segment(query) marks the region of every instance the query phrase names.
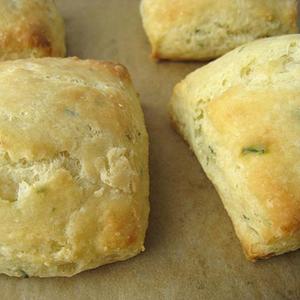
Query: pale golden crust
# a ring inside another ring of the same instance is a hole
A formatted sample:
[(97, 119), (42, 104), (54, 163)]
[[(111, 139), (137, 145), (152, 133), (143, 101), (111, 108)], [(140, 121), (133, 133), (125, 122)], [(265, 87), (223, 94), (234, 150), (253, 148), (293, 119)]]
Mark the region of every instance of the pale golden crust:
[[(266, 212), (268, 219), (275, 220), (272, 228), (291, 235), (300, 229), (300, 191), (299, 187), (300, 175), (297, 169), (291, 168), (287, 173), (286, 168), (295, 164), (295, 158), (300, 156), (300, 148), (296, 146), (298, 135), (297, 110), (300, 106), (299, 90), (295, 91), (284, 90), (274, 93), (273, 89), (265, 87), (261, 90), (253, 91), (245, 91), (242, 86), (229, 90), (220, 97), (208, 104), (207, 111), (208, 116), (222, 139), (226, 143), (238, 162), (239, 167), (247, 170), (245, 176), (249, 189), (259, 200)], [(258, 156), (244, 153), (247, 147), (261, 147), (261, 151), (266, 151)]]
[(59, 13), (53, 0), (0, 0), (0, 12), (1, 16), (0, 25), (0, 59), (5, 60), (22, 58), (56, 56), (54, 57), (65, 56), (66, 52), (65, 43), (65, 33), (63, 21)]
[(268, 0), (264, 1), (258, 0), (243, 1), (233, 0), (220, 0), (216, 1), (206, 0), (142, 0), (141, 5), (141, 11), (144, 27), (152, 47), (152, 56), (158, 59), (181, 60), (207, 60), (218, 57), (240, 45), (258, 38), (297, 32), (297, 1), (293, 0)]
[(256, 41), (235, 50), (216, 61), (193, 73), (175, 87), (171, 105), (171, 114), (179, 129), (193, 149), (208, 176), (215, 185), (232, 220), (237, 234), (242, 242), (247, 257), (252, 260), (265, 258), (300, 248), (300, 172), (298, 161), (300, 156), (299, 135), (300, 81), (300, 35), (290, 35)]
[(139, 102), (127, 71), (123, 66), (110, 63), (89, 60), (49, 58), (1, 62), (0, 67), (0, 225), (0, 272), (15, 276), (70, 276), (87, 269), (134, 256), (144, 249), (143, 245), (149, 212), (148, 197), (148, 139)]

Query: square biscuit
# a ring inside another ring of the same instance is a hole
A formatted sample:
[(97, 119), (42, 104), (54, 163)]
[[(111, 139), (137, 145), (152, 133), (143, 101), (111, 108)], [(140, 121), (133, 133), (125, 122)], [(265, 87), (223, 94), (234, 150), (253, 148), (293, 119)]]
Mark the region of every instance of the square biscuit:
[(142, 0), (141, 5), (141, 13), (144, 27), (152, 48), (152, 56), (157, 59), (180, 60), (209, 60), (218, 57), (235, 48), (254, 39), (297, 32), (297, 0), (226, 0)]
[(300, 35), (288, 35), (258, 40), (236, 49), (215, 61), (193, 72), (175, 87), (170, 106), (172, 120), (178, 130), (189, 144), (196, 155), (208, 177), (215, 186), (232, 221), (236, 232), (241, 242), (247, 257), (251, 260), (261, 259), (298, 249), (300, 245), (300, 145), (299, 141), (300, 123)]
[(58, 276), (71, 276), (79, 272), (105, 264), (130, 258), (144, 250), (144, 239), (148, 221), (149, 208), (148, 139), (141, 106), (127, 70), (122, 65), (92, 60), (82, 60), (74, 58), (39, 58), (0, 62), (0, 255), (0, 272), (13, 276), (37, 276), (41, 277)]

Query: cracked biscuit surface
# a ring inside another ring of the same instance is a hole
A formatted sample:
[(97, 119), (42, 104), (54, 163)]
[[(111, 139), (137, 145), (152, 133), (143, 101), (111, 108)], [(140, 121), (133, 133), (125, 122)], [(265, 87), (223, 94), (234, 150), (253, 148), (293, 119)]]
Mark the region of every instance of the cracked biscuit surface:
[(71, 58), (42, 58), (0, 62), (0, 272), (15, 276), (71, 276), (81, 271), (112, 262), (127, 259), (144, 250), (143, 244), (148, 221), (149, 206), (148, 201), (148, 138), (138, 97), (132, 85), (128, 72), (123, 66), (111, 63)]
[(219, 59), (192, 73), (175, 87), (170, 106), (172, 119), (178, 130), (188, 142), (199, 160), (204, 170), (215, 186), (232, 221), (236, 232), (241, 242), (247, 257), (252, 260), (261, 259), (298, 249), (300, 245), (300, 168), (299, 164), (300, 152), (299, 134), (300, 126), (300, 35), (288, 35), (258, 40), (236, 49)]
[(141, 5), (141, 13), (144, 27), (152, 48), (152, 56), (158, 59), (181, 60), (209, 60), (222, 55), (238, 46), (256, 39), (260, 38), (297, 32), (297, 0), (291, 0), (175, 0), (142, 0)]
[(0, 60), (7, 60), (23, 58), (44, 57), (51, 56), (58, 57), (62, 57), (66, 55), (65, 38), (65, 32), (63, 20), (59, 13), (54, 0), (0, 0)]

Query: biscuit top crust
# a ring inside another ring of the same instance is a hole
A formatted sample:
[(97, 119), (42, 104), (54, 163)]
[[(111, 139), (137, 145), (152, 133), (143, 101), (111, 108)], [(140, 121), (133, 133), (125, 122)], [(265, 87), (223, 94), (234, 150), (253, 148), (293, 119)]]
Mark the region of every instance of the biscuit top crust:
[(131, 100), (126, 89), (130, 83), (128, 72), (123, 66), (110, 63), (90, 60), (82, 61), (76, 58), (64, 59), (47, 59), (25, 60), (4, 62), (0, 64), (0, 80), (1, 84), (0, 91), (0, 140), (1, 148), (6, 151), (13, 162), (23, 158), (30, 160), (49, 158), (61, 151), (74, 151), (84, 147), (84, 140), (94, 133), (101, 136), (111, 135), (112, 139), (126, 138), (127, 133), (135, 121), (133, 115), (126, 110)]
[(141, 3), (141, 11), (144, 26), (152, 47), (152, 55), (157, 58), (176, 59), (208, 59), (217, 57), (240, 45), (255, 39), (297, 32), (297, 1), (293, 0), (246, 0), (172, 0), (143, 0)]
[(65, 36), (64, 23), (53, 0), (0, 0), (0, 58), (3, 60), (33, 57), (56, 56), (65, 56), (66, 52), (65, 43)]
[[(234, 187), (238, 191), (242, 190), (241, 195), (254, 196), (256, 208), (249, 207), (249, 211), (260, 210), (260, 215), (252, 216), (259, 221), (258, 227), (264, 227), (261, 233), (265, 240), (277, 238), (283, 235), (292, 234), (300, 229), (300, 168), (299, 164), (300, 152), (299, 134), (300, 130), (299, 114), (300, 108), (300, 35), (288, 35), (279, 37), (258, 40), (238, 48), (219, 59), (197, 70), (189, 75), (175, 87), (173, 97), (171, 101), (171, 111), (172, 117), (188, 141), (193, 141), (192, 146), (196, 148), (201, 139), (201, 134), (197, 138), (197, 130), (206, 132), (209, 136), (209, 140), (214, 147), (214, 154), (219, 166), (227, 170), (231, 181), (242, 184)], [(189, 127), (187, 122), (183, 124), (179, 116), (187, 116), (184, 118), (195, 125)], [(245, 198), (245, 207), (249, 204)]]
[(5, 256), (6, 273), (19, 276), (22, 269), (31, 276), (69, 276), (85, 269), (118, 260), (123, 260), (142, 251), (149, 210), (148, 199), (148, 138), (139, 101), (126, 68), (118, 64), (73, 58), (41, 58), (0, 62), (0, 245), (0, 253)]

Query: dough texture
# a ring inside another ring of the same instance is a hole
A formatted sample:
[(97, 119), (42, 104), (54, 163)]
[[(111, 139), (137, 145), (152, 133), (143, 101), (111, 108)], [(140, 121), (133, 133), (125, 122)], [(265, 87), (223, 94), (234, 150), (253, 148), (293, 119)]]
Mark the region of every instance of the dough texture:
[(118, 64), (73, 58), (40, 58), (0, 62), (0, 272), (15, 276), (71, 276), (79, 272), (105, 264), (130, 258), (144, 250), (143, 244), (148, 221), (149, 206), (148, 199), (149, 180), (148, 175), (148, 138), (139, 100), (126, 69)]
[(10, 60), (24, 58), (45, 57), (49, 56), (62, 57), (66, 54), (64, 23), (53, 0), (0, 0), (0, 60)]
[(142, 0), (141, 5), (141, 13), (144, 27), (152, 48), (152, 56), (157, 59), (180, 60), (209, 60), (218, 57), (239, 46), (255, 39), (297, 32), (297, 0)]
[(236, 232), (243, 246), (247, 257), (252, 260), (261, 259), (291, 251), (300, 248), (300, 146), (299, 138), (300, 130), (300, 35), (288, 35), (258, 40), (236, 49), (221, 58), (190, 74), (175, 87), (170, 106), (172, 119), (177, 128), (194, 151), (204, 170), (215, 186), (233, 223)]

